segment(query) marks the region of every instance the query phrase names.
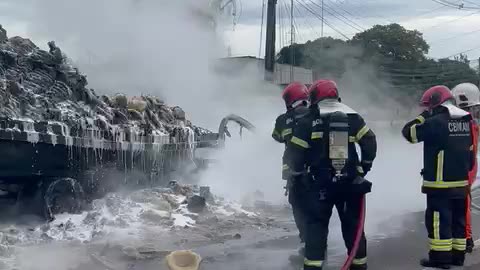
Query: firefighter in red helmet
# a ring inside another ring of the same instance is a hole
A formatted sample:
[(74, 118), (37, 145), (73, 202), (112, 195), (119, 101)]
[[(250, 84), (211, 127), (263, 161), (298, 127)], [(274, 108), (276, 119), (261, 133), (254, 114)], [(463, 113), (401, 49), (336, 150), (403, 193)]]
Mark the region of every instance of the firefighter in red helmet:
[[(329, 80), (320, 80), (313, 83), (309, 90), (310, 108), (310, 113), (299, 120), (287, 148), (287, 163), (295, 178), (294, 184), (302, 183), (304, 187), (302, 204), (307, 222), (305, 240), (305, 251), (304, 270), (312, 269), (319, 270), (323, 268), (327, 245), (328, 227), (333, 207), (336, 207), (341, 220), (343, 237), (349, 254), (354, 258), (350, 269), (354, 270), (367, 269), (366, 239), (363, 231), (356, 229), (360, 219), (363, 196), (371, 190), (371, 183), (363, 178), (370, 169), (375, 158), (377, 148), (375, 134), (369, 129), (361, 116), (347, 105), (341, 103), (336, 83)], [(359, 236), (360, 243), (356, 254), (351, 254), (356, 236)], [(361, 162), (356, 149), (356, 143), (361, 147)]]
[[(293, 82), (286, 87), (282, 93), (282, 97), (285, 103), (286, 108), (286, 112), (277, 117), (272, 135), (272, 136), (277, 142), (282, 143), (286, 146), (286, 142), (289, 141), (292, 135), (293, 129), (298, 119), (308, 113), (308, 90), (306, 86), (299, 82)], [(298, 196), (300, 188), (301, 187), (292, 185), (289, 169), (286, 163), (286, 154), (285, 151), (282, 160), (282, 179), (287, 181), (285, 188), (288, 195), (288, 199), (293, 211), (294, 220), (299, 231), (299, 236), (302, 243), (304, 242), (304, 226), (305, 228), (304, 216), (299, 205), (299, 200)], [(303, 248), (301, 248), (299, 252), (303, 255)]]
[(423, 179), (422, 192), (426, 194), (427, 204), (425, 215), (425, 223), (428, 233), (430, 247), (429, 258), (420, 260), (421, 266), (449, 269), (451, 265), (460, 266), (464, 265), (466, 246), (466, 231), (465, 224), (466, 206), (465, 202), (467, 194), (469, 173), (473, 166), (475, 159), (472, 142), (472, 118), (469, 113), (453, 105), (453, 95), (447, 86), (434, 86), (427, 90), (421, 98), (421, 106), (426, 109), (415, 119), (407, 123), (402, 131), (403, 136), (411, 143), (424, 142), (424, 167), (421, 173)]

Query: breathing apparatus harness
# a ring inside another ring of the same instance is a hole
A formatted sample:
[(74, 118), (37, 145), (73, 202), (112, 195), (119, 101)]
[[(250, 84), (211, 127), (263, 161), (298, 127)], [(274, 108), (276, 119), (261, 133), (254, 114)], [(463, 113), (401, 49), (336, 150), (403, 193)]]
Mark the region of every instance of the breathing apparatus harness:
[[(327, 125), (328, 139), (328, 158), (330, 159), (334, 174), (332, 178), (332, 183), (335, 183), (345, 181), (349, 176), (345, 169), (349, 156), (349, 126), (348, 116), (345, 112), (339, 111), (334, 111), (327, 116), (329, 120)], [(362, 195), (360, 211), (360, 217), (356, 227), (356, 233), (352, 249), (341, 269), (344, 270), (348, 270), (352, 263), (358, 250), (364, 227), (366, 210), (366, 194), (371, 191), (371, 183), (361, 176), (356, 176), (351, 184), (353, 193)]]

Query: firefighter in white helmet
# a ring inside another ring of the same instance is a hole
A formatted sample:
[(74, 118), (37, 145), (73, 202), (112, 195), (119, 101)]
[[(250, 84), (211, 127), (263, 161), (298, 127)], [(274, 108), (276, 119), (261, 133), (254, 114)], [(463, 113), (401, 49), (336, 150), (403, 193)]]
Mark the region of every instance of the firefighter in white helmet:
[[(471, 114), (475, 124), (473, 130), (474, 139), (473, 144), (474, 152), (477, 153), (478, 137), (478, 130), (480, 122), (480, 92), (479, 88), (475, 85), (471, 83), (461, 83), (452, 89), (452, 93), (455, 99), (456, 105), (463, 110), (467, 111)], [(471, 196), (470, 191), (467, 196), (466, 219), (466, 230), (467, 246), (466, 251), (470, 254), (473, 250), (474, 246), (474, 242), (472, 238), (471, 215)], [(476, 178), (477, 172), (477, 164), (476, 159), (472, 170), (469, 174), (469, 190), (474, 182)]]

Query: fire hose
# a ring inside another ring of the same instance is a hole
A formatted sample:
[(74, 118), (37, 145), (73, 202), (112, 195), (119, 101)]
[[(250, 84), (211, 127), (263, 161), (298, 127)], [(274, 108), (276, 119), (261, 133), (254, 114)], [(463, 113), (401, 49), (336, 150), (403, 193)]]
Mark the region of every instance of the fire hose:
[(366, 195), (363, 195), (361, 199), (360, 208), (360, 213), (359, 220), (357, 224), (356, 234), (354, 239), (354, 243), (352, 248), (347, 259), (343, 265), (341, 269), (342, 270), (348, 270), (350, 267), (354, 259), (359, 247), (360, 241), (362, 237), (364, 228), (366, 212)]

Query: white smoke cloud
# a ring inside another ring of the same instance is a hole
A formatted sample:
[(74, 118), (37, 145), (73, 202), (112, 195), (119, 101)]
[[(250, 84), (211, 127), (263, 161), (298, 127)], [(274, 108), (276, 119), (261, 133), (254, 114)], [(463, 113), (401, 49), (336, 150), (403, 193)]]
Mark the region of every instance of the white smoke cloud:
[[(259, 135), (241, 143), (233, 142), (220, 155), (223, 165), (221, 169), (209, 171), (201, 181), (212, 186), (213, 191), (234, 198), (239, 198), (257, 189), (265, 193), (268, 200), (283, 200), (282, 182), (280, 178), (282, 145), (274, 143), (269, 137), (275, 118), (283, 109), (278, 87), (259, 82), (257, 71), (250, 69), (230, 77), (219, 77), (210, 70), (215, 59), (226, 54), (220, 37), (192, 13), (192, 7), (206, 3), (199, 1), (97, 0), (71, 1), (49, 0), (10, 1), (22, 5), (21, 18), (27, 20), (26, 33), (35, 40), (56, 40), (58, 45), (79, 65), (81, 71), (87, 74), (91, 86), (101, 93), (127, 92), (132, 95), (150, 93), (163, 97), (168, 103), (182, 106), (195, 123), (215, 129), (223, 115), (236, 113), (252, 121), (259, 129)], [(405, 147), (406, 143), (400, 138), (398, 127), (393, 134), (388, 131), (391, 127), (372, 124), (379, 137), (379, 154), (369, 178), (376, 184), (369, 204), (370, 224), (401, 212), (417, 210), (422, 201), (417, 185), (421, 154), (419, 148)], [(380, 108), (372, 111), (378, 115), (388, 114), (390, 120), (395, 118), (390, 106), (377, 106), (381, 104), (395, 104), (390, 97), (381, 94), (388, 85), (369, 75), (367, 69), (357, 67), (348, 71), (339, 81), (344, 102), (361, 112), (365, 108)], [(366, 97), (367, 94), (378, 96), (375, 102)]]

